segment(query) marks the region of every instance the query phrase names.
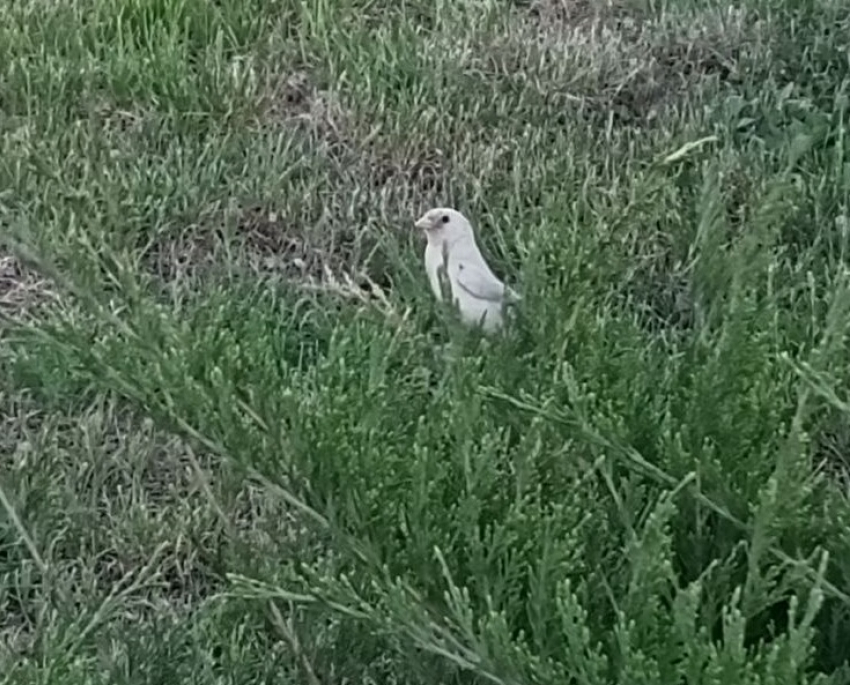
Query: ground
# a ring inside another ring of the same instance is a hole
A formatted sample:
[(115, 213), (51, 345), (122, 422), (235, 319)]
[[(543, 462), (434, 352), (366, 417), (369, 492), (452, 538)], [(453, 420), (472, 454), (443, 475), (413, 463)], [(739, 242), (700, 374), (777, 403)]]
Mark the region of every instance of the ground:
[[(635, 0), (393, 1), (27, 0), (0, 6), (0, 676), (4, 683), (702, 683), (850, 683), (850, 494), (848, 210), (850, 204), (848, 15), (840, 1)], [(413, 220), (434, 205), (453, 205), (470, 217), (493, 269), (524, 295), (506, 333), (483, 340), (432, 301)]]

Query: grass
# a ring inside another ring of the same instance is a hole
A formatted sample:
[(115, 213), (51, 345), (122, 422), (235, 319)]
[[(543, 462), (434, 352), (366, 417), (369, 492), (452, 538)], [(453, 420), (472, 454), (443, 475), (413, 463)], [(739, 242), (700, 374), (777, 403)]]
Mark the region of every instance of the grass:
[[(848, 208), (850, 199), (848, 18), (839, 1), (748, 0), (733, 7), (712, 0), (475, 2), (275, 0), (217, 3), (190, 0), (29, 0), (0, 7), (0, 310), (4, 320), (0, 342), (0, 677), (7, 683), (690, 683), (849, 683), (850, 679), (850, 513)], [(455, 205), (473, 220), (493, 267), (524, 294), (520, 317), (505, 336), (483, 341), (436, 307), (427, 289), (413, 221), (426, 207)]]

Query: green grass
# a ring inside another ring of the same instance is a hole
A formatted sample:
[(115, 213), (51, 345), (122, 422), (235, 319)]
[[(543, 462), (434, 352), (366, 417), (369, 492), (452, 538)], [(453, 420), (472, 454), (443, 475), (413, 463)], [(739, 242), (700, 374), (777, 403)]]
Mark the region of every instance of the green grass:
[[(0, 496), (0, 677), (4, 683), (624, 683), (850, 683), (850, 346), (850, 280), (847, 13), (840, 1), (749, 0), (731, 9), (717, 2), (435, 2), (251, 0), (240, 4), (169, 0), (29, 0), (0, 7)], [(456, 206), (472, 219), (494, 269), (524, 293), (518, 319), (504, 337), (482, 341), (436, 306), (428, 290), (413, 219), (435, 204)]]

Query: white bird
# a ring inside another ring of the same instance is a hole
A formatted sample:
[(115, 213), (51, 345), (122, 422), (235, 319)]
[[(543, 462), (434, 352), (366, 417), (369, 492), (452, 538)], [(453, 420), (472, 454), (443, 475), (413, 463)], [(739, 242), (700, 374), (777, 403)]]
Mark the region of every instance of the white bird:
[(467, 219), (458, 211), (448, 208), (434, 208), (427, 212), (414, 223), (417, 228), (424, 231), (427, 238), (425, 253), (425, 266), (431, 288), (438, 300), (443, 301), (448, 298), (458, 308), (461, 318), (466, 324), (474, 326), (480, 325), (485, 332), (494, 332), (503, 326), (505, 305), (519, 300), (520, 296), (493, 274), (476, 244), (472, 227)]

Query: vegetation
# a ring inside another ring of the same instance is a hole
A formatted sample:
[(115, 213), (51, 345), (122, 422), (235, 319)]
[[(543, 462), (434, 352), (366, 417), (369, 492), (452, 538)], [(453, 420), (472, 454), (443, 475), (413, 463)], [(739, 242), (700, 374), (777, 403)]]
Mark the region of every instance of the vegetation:
[[(433, 0), (67, 0), (0, 4), (0, 375), (0, 677), (4, 683), (397, 683), (614, 684), (850, 683), (850, 352), (846, 332), (850, 316), (850, 147), (848, 125), (850, 15), (840, 0), (651, 1), (643, 2)], [(505, 336), (484, 340), (437, 307), (428, 291), (414, 218), (432, 205), (454, 205), (473, 220), (490, 263), (524, 294), (519, 317)]]

